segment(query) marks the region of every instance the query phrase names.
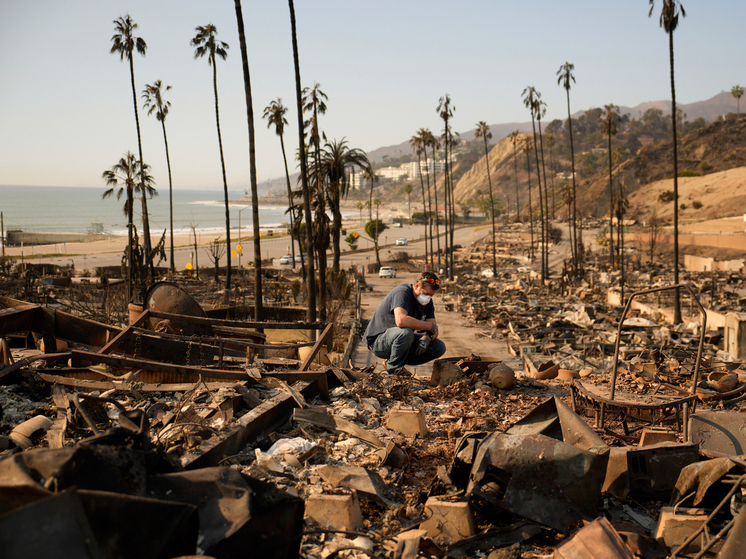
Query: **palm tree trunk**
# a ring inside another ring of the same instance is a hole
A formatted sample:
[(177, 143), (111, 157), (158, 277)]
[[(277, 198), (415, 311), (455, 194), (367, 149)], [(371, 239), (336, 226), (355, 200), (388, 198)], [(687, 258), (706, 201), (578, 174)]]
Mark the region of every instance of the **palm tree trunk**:
[(572, 187), (572, 211), (571, 226), (574, 232), (574, 242), (572, 249), (575, 273), (577, 275), (580, 269), (579, 256), (579, 244), (577, 228), (576, 187), (574, 155), (574, 149), (572, 129), (572, 124), (570, 104), (569, 89), (567, 89), (568, 121), (568, 126), (570, 139), (571, 155)]
[(544, 247), (543, 247), (545, 235), (544, 234), (544, 211), (542, 193), (538, 143), (537, 144), (535, 121), (533, 111), (532, 112), (532, 125), (534, 145), (534, 149), (537, 171), (537, 179), (540, 201), (540, 210), (539, 214), (541, 227), (540, 230), (540, 240), (541, 267), (541, 278), (542, 282), (546, 279), (545, 274), (544, 251)]
[(288, 0), (290, 13), (296, 88), (299, 142), (299, 155), (304, 203), (304, 209), (306, 224), (306, 239), (308, 258), (308, 322), (316, 322), (316, 298), (313, 239), (313, 226), (311, 214), (310, 192), (308, 182), (305, 148), (302, 95), (296, 28), (296, 23), (293, 0)]
[(427, 202), (425, 192), (425, 187), (421, 169), (421, 157), (418, 152), (418, 168), (419, 172), (422, 191), (423, 199), (423, 215), (424, 233), (425, 255), (425, 262), (428, 263), (428, 247), (427, 214)]
[(217, 77), (215, 60), (212, 61), (213, 72), (214, 92), (217, 130), (223, 182), (226, 229), (226, 250), (227, 266), (226, 289), (230, 289), (231, 283), (231, 251), (230, 228), (230, 218), (227, 179), (225, 167), (219, 116), (219, 106), (217, 84)]
[(610, 206), (609, 229), (609, 243), (610, 265), (610, 271), (613, 271), (614, 267), (613, 232), (613, 216), (614, 212), (613, 207), (613, 198), (612, 175), (611, 139), (611, 133), (608, 133), (608, 140), (609, 164), (609, 186)]
[(293, 197), (285, 149), (283, 136), (280, 134), (281, 147), (286, 177), (288, 199), (290, 219), (291, 227), (291, 254), (293, 265), (295, 267), (295, 260), (294, 237), (292, 233), (292, 228), (295, 223)]
[[(674, 77), (674, 59), (673, 30), (669, 30), (670, 75), (672, 98), (672, 120), (673, 142), (674, 191), (674, 284), (678, 286), (679, 280), (679, 248), (678, 225), (678, 182), (677, 159), (677, 140), (675, 86)], [(678, 324), (682, 322), (680, 303), (680, 296), (678, 288), (674, 295), (674, 324)]]
[(340, 269), (340, 261), (341, 253), (340, 242), (342, 223), (340, 204), (340, 185), (338, 184), (334, 189), (332, 204), (333, 223), (332, 232), (333, 258), (333, 262), (332, 269), (335, 275), (339, 273)]
[(492, 243), (493, 265), (493, 273), (495, 277), (497, 273), (496, 260), (496, 234), (494, 204), (493, 194), (491, 180), (491, 174), (490, 170), (487, 140), (487, 136), (484, 136), (485, 157), (486, 159), (490, 199), (492, 219)]
[(173, 217), (173, 198), (172, 177), (166, 131), (165, 126), (165, 119), (161, 121), (163, 130), (168, 172), (169, 180), (169, 204), (170, 214), (169, 212), (170, 220), (170, 269), (172, 273), (175, 273), (174, 251)]
[(520, 219), (519, 191), (518, 183), (517, 170), (517, 156), (515, 144), (513, 144), (514, 150), (514, 173), (516, 193), (516, 220)]
[[(435, 222), (435, 229), (437, 254), (438, 268), (440, 268), (442, 264), (441, 256), (439, 219), (438, 208), (436, 172), (435, 171), (435, 149), (433, 146), (433, 165), (434, 169), (433, 186), (433, 192), (435, 208), (434, 216)], [(446, 161), (446, 168), (447, 166), (447, 159)]]
[(529, 251), (531, 262), (533, 265), (534, 255), (534, 238), (533, 219), (532, 198), (531, 193), (530, 170), (530, 153), (527, 153), (526, 156), (527, 162), (528, 184), (528, 207), (530, 226), (530, 251)]
[[(432, 210), (432, 201), (429, 172), (429, 166), (427, 163), (427, 152), (425, 147), (426, 166), (427, 190), (428, 201), (427, 204), (426, 212), (427, 225), (429, 228), (430, 252), (430, 265), (433, 269), (435, 260), (433, 244)], [(435, 173), (434, 158), (434, 148), (433, 151), (433, 169)], [(435, 177), (433, 179), (435, 182)]]
[[(235, 7), (241, 48), (242, 62), (247, 110), (247, 115), (249, 139), (250, 179), (251, 185), (253, 232), (254, 238), (254, 266), (255, 270), (254, 287), (255, 294), (254, 299), (255, 314), (253, 318), (257, 321), (263, 321), (262, 286), (261, 239), (260, 232), (258, 192), (256, 168), (255, 141), (254, 118), (248, 57), (245, 36), (244, 25), (240, 0), (235, 0)], [(228, 245), (226, 253), (230, 253), (230, 245)]]
[(541, 126), (541, 120), (539, 114), (538, 122), (539, 136), (541, 153), (542, 171), (544, 186), (544, 200), (545, 204), (544, 219), (545, 224), (544, 233), (543, 258), (542, 260), (545, 268), (543, 273), (545, 278), (549, 278), (548, 250), (549, 240), (549, 197), (547, 180), (545, 166), (545, 159), (543, 149), (543, 138)]
[(127, 186), (128, 208), (128, 237), (127, 260), (127, 301), (129, 305), (133, 300), (133, 251), (133, 229), (134, 225), (133, 210), (133, 206), (134, 202), (132, 189)]

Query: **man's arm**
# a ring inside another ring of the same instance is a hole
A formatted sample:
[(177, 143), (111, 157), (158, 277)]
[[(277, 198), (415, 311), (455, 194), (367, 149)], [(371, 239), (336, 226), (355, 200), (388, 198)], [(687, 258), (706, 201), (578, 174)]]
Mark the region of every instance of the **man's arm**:
[(400, 328), (410, 328), (414, 330), (421, 330), (431, 332), (433, 332), (432, 340), (437, 338), (437, 326), (435, 322), (435, 319), (419, 320), (409, 315), (405, 309), (401, 307), (396, 307), (394, 310), (394, 314), (396, 326)]

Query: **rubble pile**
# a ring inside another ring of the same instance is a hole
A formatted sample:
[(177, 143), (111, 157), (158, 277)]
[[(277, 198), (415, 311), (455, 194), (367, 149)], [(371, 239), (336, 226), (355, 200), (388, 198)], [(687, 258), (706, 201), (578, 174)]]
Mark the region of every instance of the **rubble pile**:
[[(442, 305), (458, 311), (516, 358), (508, 362), (475, 354), (435, 361), (431, 375), (387, 375), (374, 368), (350, 367), (350, 353), (364, 325), (354, 323), (253, 322), (233, 310), (217, 316), (168, 282), (149, 294), (126, 327), (118, 328), (75, 316), (57, 308), (3, 299), (0, 309), (0, 547), (9, 558), (40, 555), (171, 557), (199, 554), (231, 558), (247, 552), (264, 557), (643, 557), (740, 557), (740, 540), (746, 533), (746, 414), (746, 373), (723, 347), (725, 332), (707, 329), (705, 316), (696, 317), (696, 282), (687, 288), (685, 324), (674, 328), (663, 321), (666, 294), (640, 294), (641, 307), (619, 309), (595, 279), (579, 285), (538, 284), (530, 272), (487, 277), (479, 272), (492, 253), (469, 248), (474, 271), (442, 285)], [(311, 339), (269, 343), (273, 331), (315, 331)], [(278, 279), (276, 299), (288, 301), (293, 288)], [(718, 283), (720, 294), (712, 300), (739, 301)]]

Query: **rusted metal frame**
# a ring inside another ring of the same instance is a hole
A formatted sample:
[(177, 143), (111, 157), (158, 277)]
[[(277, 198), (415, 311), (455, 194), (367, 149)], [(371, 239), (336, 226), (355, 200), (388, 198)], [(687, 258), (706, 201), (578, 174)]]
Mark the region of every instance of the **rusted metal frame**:
[(97, 353), (78, 350), (73, 350), (71, 353), (74, 360), (84, 360), (99, 363), (104, 363), (113, 366), (125, 368), (143, 369), (151, 371), (161, 371), (182, 374), (189, 377), (197, 377), (201, 376), (205, 377), (240, 381), (246, 379), (247, 375), (243, 370), (239, 371), (235, 371), (222, 369), (214, 369), (203, 367), (183, 366), (160, 362), (141, 359), (103, 355)]
[(310, 330), (323, 330), (328, 324), (319, 322), (308, 323), (304, 322), (272, 322), (250, 321), (241, 321), (209, 318), (195, 317), (188, 316), (158, 311), (151, 311), (150, 317), (164, 319), (175, 320), (197, 324), (213, 326), (213, 325), (220, 326), (252, 328), (275, 329)]
[(124, 329), (103, 347), (97, 352), (101, 354), (110, 354), (123, 340), (134, 332), (136, 328), (142, 325), (149, 317), (150, 311), (146, 308), (134, 322)]
[[(237, 453), (261, 436), (268, 434), (286, 422), (297, 406), (295, 400), (288, 393), (282, 393), (264, 402), (238, 419), (238, 424), (226, 431), (221, 433), (219, 437), (212, 437), (201, 444), (198, 450), (203, 452), (193, 460), (183, 465), (188, 470), (219, 465), (223, 458)], [(313, 382), (300, 382), (295, 386), (306, 398), (310, 398), (318, 394), (318, 384)]]
[(299, 371), (307, 371), (311, 363), (318, 353), (325, 342), (331, 347), (333, 328), (333, 324), (329, 323), (325, 328), (317, 340), (308, 356), (299, 368)]
[[(198, 339), (206, 345), (214, 346), (222, 341), (227, 342), (227, 344), (239, 346), (243, 348), (262, 349), (296, 349), (302, 347), (312, 346), (313, 342), (308, 342), (289, 344), (271, 344), (271, 346), (246, 341), (241, 338), (218, 336), (199, 336)], [(182, 341), (188, 340), (187, 336), (165, 332), (157, 332), (143, 328), (135, 328), (133, 331), (167, 339), (172, 339)]]
[[(610, 398), (613, 402), (615, 393), (620, 341), (624, 320), (634, 298), (638, 296), (673, 289), (677, 290), (682, 287), (686, 288), (692, 299), (698, 306), (702, 320), (700, 338), (690, 394), (696, 394), (696, 389), (704, 342), (704, 334), (706, 330), (706, 312), (700, 303), (690, 286), (686, 284), (675, 284), (677, 285), (649, 289), (636, 292), (630, 295), (620, 319), (615, 346), (614, 359), (612, 370), (611, 394)], [(695, 409), (693, 405), (692, 412)]]
[[(60, 385), (83, 390), (99, 390), (104, 391), (113, 389), (126, 391), (130, 383), (119, 383), (111, 381), (99, 381), (87, 379), (74, 378), (38, 371), (37, 373), (42, 380), (56, 385)], [(138, 384), (137, 390), (141, 392), (184, 392), (194, 387), (194, 382), (188, 383), (152, 383)], [(213, 390), (235, 386), (236, 382), (204, 382), (208, 389)]]

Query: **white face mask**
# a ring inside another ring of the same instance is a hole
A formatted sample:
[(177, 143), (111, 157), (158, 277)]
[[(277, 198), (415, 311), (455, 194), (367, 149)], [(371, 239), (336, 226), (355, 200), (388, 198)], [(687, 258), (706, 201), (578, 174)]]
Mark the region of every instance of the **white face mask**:
[(418, 294), (417, 299), (418, 303), (423, 306), (427, 305), (431, 300), (431, 296), (423, 294)]

